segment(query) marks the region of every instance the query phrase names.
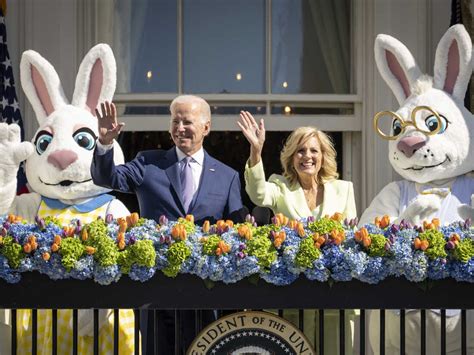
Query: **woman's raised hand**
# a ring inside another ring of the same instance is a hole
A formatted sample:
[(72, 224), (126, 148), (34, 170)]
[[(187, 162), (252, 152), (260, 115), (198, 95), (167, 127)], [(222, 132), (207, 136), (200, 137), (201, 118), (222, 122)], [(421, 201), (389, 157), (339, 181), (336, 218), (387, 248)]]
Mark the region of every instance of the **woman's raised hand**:
[(237, 123), (241, 129), (244, 135), (250, 144), (252, 149), (254, 149), (261, 154), (265, 140), (265, 133), (264, 120), (262, 119), (260, 120), (260, 124), (257, 125), (257, 123), (253, 116), (247, 111), (241, 111), (240, 115), (240, 119)]
[(99, 138), (100, 143), (106, 145), (113, 143), (113, 139), (117, 138), (120, 132), (124, 126), (124, 123), (118, 123), (117, 121), (116, 108), (114, 104), (110, 102), (106, 101), (103, 103), (101, 103), (101, 112), (97, 109), (95, 110), (96, 116), (98, 120)]

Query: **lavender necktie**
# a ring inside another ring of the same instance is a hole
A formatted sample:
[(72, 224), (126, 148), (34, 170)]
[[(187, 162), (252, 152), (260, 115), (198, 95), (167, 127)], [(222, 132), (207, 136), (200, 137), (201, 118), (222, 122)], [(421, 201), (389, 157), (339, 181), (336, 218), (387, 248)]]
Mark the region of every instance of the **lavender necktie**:
[(190, 163), (192, 158), (191, 157), (187, 157), (182, 160), (183, 165), (181, 172), (181, 177), (182, 197), (184, 208), (187, 213), (193, 197), (193, 178), (192, 171)]

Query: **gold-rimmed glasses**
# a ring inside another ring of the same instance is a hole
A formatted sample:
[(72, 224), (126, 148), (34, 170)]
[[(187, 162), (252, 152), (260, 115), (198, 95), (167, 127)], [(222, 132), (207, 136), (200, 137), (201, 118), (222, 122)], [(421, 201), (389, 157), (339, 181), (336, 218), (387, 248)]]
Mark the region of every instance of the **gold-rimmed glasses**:
[[(434, 135), (440, 132), (446, 124), (441, 117), (435, 110), (428, 106), (416, 106), (411, 113), (411, 121), (405, 121), (398, 113), (391, 111), (382, 111), (377, 113), (374, 117), (373, 124), (376, 131), (382, 138), (390, 140), (395, 140), (399, 135), (403, 133), (408, 126), (413, 126), (416, 130), (421, 132), (426, 135)], [(426, 111), (429, 113), (425, 114), (421, 111)]]

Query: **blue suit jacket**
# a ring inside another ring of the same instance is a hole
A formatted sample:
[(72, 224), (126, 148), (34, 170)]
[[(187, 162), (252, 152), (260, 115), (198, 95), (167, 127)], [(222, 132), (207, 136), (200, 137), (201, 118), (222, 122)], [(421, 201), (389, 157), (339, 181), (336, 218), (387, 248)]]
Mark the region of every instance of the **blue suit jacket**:
[(187, 214), (193, 214), (196, 222), (200, 224), (208, 219), (211, 223), (219, 219), (233, 219), (238, 221), (242, 219), (242, 203), (241, 199), (239, 173), (204, 152), (203, 168), (199, 187), (190, 206), (190, 210), (185, 212), (181, 196), (181, 183), (175, 146), (169, 150), (152, 150), (139, 152), (134, 160), (126, 164), (114, 166), (113, 157), (113, 148), (103, 155), (99, 155), (96, 148), (91, 169), (92, 178), (95, 184), (123, 192), (136, 193), (142, 217), (158, 220), (162, 214), (172, 221)]

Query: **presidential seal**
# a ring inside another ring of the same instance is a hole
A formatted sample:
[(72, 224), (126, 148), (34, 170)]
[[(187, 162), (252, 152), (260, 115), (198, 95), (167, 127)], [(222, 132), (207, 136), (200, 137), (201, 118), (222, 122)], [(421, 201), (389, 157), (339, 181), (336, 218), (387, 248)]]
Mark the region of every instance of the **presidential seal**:
[(188, 355), (216, 355), (220, 354), (233, 355), (277, 355), (282, 354), (287, 355), (310, 355), (315, 353), (311, 345), (302, 332), (292, 324), (285, 320), (271, 313), (252, 311), (246, 311), (229, 315), (221, 318), (206, 327), (196, 338), (191, 345), (187, 352)]

